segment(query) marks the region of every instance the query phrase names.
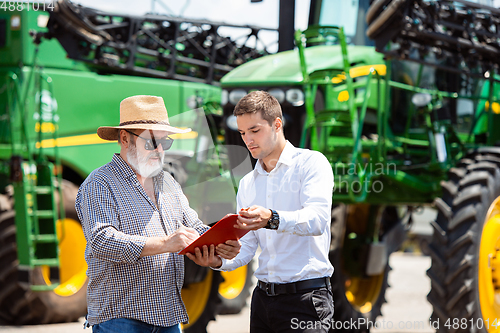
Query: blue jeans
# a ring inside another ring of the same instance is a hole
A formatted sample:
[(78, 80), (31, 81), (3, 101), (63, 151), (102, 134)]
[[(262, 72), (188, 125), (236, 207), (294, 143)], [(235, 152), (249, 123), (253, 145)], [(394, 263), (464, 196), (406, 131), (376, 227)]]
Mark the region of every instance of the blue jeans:
[(119, 318), (115, 319), (112, 319), (92, 326), (92, 332), (95, 333), (147, 333), (181, 333), (180, 324), (175, 325), (167, 327), (155, 326), (147, 323), (132, 319), (124, 318)]

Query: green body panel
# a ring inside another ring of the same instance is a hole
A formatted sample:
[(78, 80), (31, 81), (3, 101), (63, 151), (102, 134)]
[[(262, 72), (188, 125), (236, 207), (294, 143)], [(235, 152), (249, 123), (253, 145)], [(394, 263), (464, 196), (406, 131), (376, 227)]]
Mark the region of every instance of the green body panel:
[[(35, 46), (32, 39), (29, 35), (30, 30), (47, 32), (47, 30), (44, 26), (48, 19), (48, 13), (41, 11), (33, 11), (33, 4), (30, 4), (30, 10), (16, 11), (8, 11), (0, 10), (0, 20), (6, 20), (6, 42), (4, 47), (0, 47), (0, 64), (3, 66), (18, 66), (21, 64), (28, 66), (33, 65), (34, 58)], [(86, 66), (81, 63), (68, 59), (64, 50), (57, 40), (53, 39), (40, 44), (37, 59), (37, 63), (42, 66), (56, 68), (64, 68), (71, 69), (86, 70)], [(19, 27), (13, 26), (12, 21), (15, 16), (19, 17), (20, 23)]]
[[(231, 87), (264, 85), (264, 86), (301, 84), (303, 80), (298, 51), (294, 50), (292, 51), (287, 51), (253, 60), (238, 67), (225, 76), (221, 81), (221, 87)], [(311, 74), (319, 70), (332, 69), (343, 70), (343, 60), (339, 45), (323, 45), (310, 47), (305, 50), (305, 55), (308, 72)], [(383, 58), (381, 54), (375, 51), (374, 47), (356, 46), (348, 46), (348, 55), (350, 63), (357, 65), (383, 64)]]
[[(194, 121), (193, 114), (184, 112), (190, 109), (187, 104), (188, 98), (199, 95), (207, 99), (217, 100), (220, 96), (220, 88), (203, 84), (160, 79), (136, 77), (121, 75), (102, 75), (92, 72), (44, 68), (43, 73), (51, 78), (53, 87), (53, 97), (57, 103), (58, 127), (58, 134), (61, 141), (71, 137), (94, 134), (99, 126), (114, 126), (119, 124), (119, 102), (125, 98), (134, 95), (154, 95), (163, 97), (172, 124), (179, 127), (191, 127)], [(83, 177), (87, 175), (96, 168), (108, 162), (111, 158), (112, 153), (118, 152), (119, 148), (116, 142), (94, 144), (90, 144), (91, 140), (79, 140), (75, 138), (66, 142), (69, 146), (60, 147), (62, 163), (71, 167)], [(28, 112), (27, 119), (27, 126), (31, 141), (31, 145), (34, 149), (37, 136), (37, 123), (35, 112)], [(193, 150), (194, 144), (193, 139), (179, 139), (174, 141), (172, 152), (179, 151), (179, 153)], [(6, 112), (7, 97), (5, 92), (0, 95), (0, 115)], [(7, 73), (16, 68), (0, 68), (0, 85), (4, 85)], [(35, 94), (29, 93), (27, 110), (35, 110)], [(26, 82), (32, 67), (24, 67), (20, 74), (22, 82)], [(53, 150), (48, 150), (44, 153), (50, 156), (54, 155)], [(9, 136), (0, 135), (3, 140), (8, 140)], [(32, 81), (30, 92), (34, 89)]]

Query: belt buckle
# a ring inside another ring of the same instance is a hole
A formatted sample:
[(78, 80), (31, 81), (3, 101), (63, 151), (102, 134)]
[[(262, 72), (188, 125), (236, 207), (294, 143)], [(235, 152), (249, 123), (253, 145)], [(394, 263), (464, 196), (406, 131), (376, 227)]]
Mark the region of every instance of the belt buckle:
[(266, 289), (265, 289), (267, 297), (268, 296), (275, 296), (277, 295), (275, 291), (275, 284), (273, 283), (267, 283), (266, 285)]

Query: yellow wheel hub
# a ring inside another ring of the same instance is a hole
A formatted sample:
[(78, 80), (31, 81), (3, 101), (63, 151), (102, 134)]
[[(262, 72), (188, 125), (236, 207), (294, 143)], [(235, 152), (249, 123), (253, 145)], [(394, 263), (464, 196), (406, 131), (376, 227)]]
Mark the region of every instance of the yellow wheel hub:
[(488, 211), (481, 235), (479, 258), (478, 279), (479, 299), (484, 325), (488, 332), (500, 332), (500, 323), (498, 318), (500, 318), (500, 197), (493, 202)]
[[(366, 277), (349, 277), (348, 271), (344, 271), (344, 276), (348, 276), (345, 282), (345, 294), (347, 299), (356, 310), (362, 313), (369, 313), (380, 296), (384, 281), (385, 271), (379, 275)], [(370, 213), (370, 204), (357, 204), (348, 206), (348, 212), (346, 224), (348, 233), (353, 232), (357, 234), (361, 234), (366, 233), (366, 228)]]
[(345, 293), (346, 297), (354, 308), (361, 313), (367, 313), (371, 311), (380, 294), (384, 279), (384, 273), (376, 276), (364, 278), (351, 278), (345, 281)]
[(224, 282), (219, 285), (219, 294), (226, 299), (233, 299), (240, 295), (243, 290), (245, 286), (246, 281), (248, 272), (248, 267), (245, 265), (235, 270), (227, 272), (221, 272), (222, 277), (224, 278)]
[[(87, 267), (84, 254), (85, 252), (86, 242), (82, 228), (79, 222), (73, 219), (66, 218), (63, 221), (59, 220), (56, 225), (59, 242), (60, 272), (60, 285), (53, 291), (58, 295), (67, 297), (73, 295), (77, 292), (84, 286), (87, 279), (86, 273)], [(43, 277), (46, 283), (50, 285), (50, 278), (49, 269), (46, 265), (42, 270)]]
[(187, 311), (189, 316), (189, 324), (183, 326), (183, 328), (187, 328), (194, 323), (198, 321), (204, 310), (209, 299), (212, 284), (213, 276), (213, 271), (209, 269), (204, 280), (198, 283), (193, 283), (186, 287), (181, 290), (181, 295)]

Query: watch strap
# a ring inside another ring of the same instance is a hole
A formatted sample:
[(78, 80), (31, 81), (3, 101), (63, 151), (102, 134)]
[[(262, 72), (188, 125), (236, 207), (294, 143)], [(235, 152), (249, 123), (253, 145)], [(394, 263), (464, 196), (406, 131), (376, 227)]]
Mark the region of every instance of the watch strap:
[(277, 230), (279, 226), (279, 215), (275, 210), (271, 209), (270, 208), (271, 214), (271, 216), (267, 224), (264, 228), (272, 230)]

